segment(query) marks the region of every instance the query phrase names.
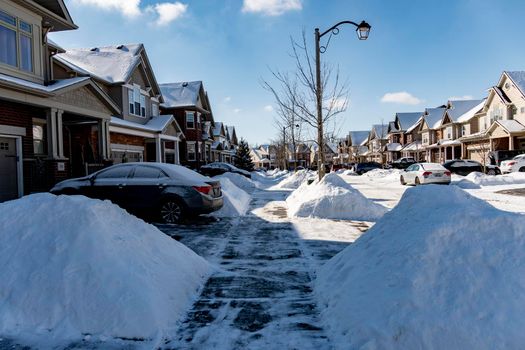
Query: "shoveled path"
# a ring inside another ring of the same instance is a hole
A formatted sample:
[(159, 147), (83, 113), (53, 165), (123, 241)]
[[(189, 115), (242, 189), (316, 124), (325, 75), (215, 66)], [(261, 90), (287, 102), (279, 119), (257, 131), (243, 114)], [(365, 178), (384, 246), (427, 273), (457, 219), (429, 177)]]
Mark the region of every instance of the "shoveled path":
[[(159, 226), (161, 230), (175, 237), (220, 268), (207, 282), (200, 296), (175, 336), (165, 342), (165, 349), (331, 349), (330, 342), (320, 322), (320, 314), (312, 289), (312, 265), (303, 252), (303, 245), (291, 223), (285, 220), (270, 222), (252, 214), (241, 218), (210, 224), (208, 233), (196, 235), (194, 229), (177, 226)], [(289, 192), (258, 191), (253, 194), (252, 208), (261, 208), (269, 201), (283, 200)], [(320, 259), (328, 259), (342, 249), (345, 245), (337, 245), (328, 250), (324, 247)]]

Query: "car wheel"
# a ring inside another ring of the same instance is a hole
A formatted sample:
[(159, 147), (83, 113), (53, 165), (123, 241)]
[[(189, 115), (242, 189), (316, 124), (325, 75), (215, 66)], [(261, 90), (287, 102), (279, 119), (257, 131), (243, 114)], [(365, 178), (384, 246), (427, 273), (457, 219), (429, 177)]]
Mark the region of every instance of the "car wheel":
[(402, 177), (401, 175), (400, 180), (401, 185), (406, 185), (406, 183), (403, 176)]
[(165, 223), (172, 224), (181, 222), (184, 216), (184, 207), (180, 200), (172, 198), (164, 200), (160, 206), (159, 215), (161, 220)]
[(519, 167), (519, 172), (525, 172), (525, 167), (521, 167), (520, 169)]
[(416, 186), (421, 184), (420, 181), (418, 177), (416, 177), (415, 180), (415, 184)]
[(495, 169), (490, 169), (487, 171), (487, 175), (496, 175), (496, 173)]

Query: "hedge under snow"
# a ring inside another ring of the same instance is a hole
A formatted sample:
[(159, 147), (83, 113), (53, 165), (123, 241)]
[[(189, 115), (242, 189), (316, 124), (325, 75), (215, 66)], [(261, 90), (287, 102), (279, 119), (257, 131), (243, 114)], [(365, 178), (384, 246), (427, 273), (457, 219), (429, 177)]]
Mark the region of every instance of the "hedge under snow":
[(315, 289), (325, 307), (325, 317), (337, 340), (339, 349), (471, 349), (522, 348), (525, 341), (523, 326), (525, 305), (525, 216), (499, 210), (454, 186), (428, 185), (407, 190), (398, 205), (355, 242), (326, 263), (318, 272)]
[(22, 333), (58, 341), (81, 338), (83, 333), (95, 336), (151, 339), (161, 334), (163, 330), (174, 325), (190, 306), (210, 269), (209, 264), (185, 246), (162, 233), (155, 227), (146, 223), (107, 201), (94, 200), (81, 196), (56, 196), (49, 194), (37, 194), (0, 204), (0, 335), (17, 337)]
[(387, 208), (372, 201), (364, 196), (350, 185), (343, 180), (339, 175), (333, 173), (324, 176), (322, 180), (314, 182), (309, 185), (305, 182), (287, 198), (288, 214), (291, 217), (314, 217), (330, 219), (337, 219), (375, 221), (381, 217), (387, 212)]

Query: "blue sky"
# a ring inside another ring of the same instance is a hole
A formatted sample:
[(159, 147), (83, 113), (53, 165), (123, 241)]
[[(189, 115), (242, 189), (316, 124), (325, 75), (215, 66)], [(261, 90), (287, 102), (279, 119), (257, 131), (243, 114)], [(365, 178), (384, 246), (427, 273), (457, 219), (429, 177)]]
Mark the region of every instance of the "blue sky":
[[(203, 80), (211, 100), (215, 119), (236, 126), (238, 135), (246, 138), (252, 144), (266, 142), (278, 133), (274, 124), (273, 97), (261, 87), (260, 80), (270, 78), (269, 68), (284, 70), (292, 68), (289, 37), (299, 38), (304, 28), (312, 45), (314, 28), (326, 29), (341, 20), (366, 21), (373, 25), (369, 40), (358, 41), (351, 26), (342, 27), (339, 35), (332, 38), (329, 48), (321, 60), (340, 66), (341, 75), (349, 80), (350, 90), (348, 110), (340, 117), (341, 136), (350, 130), (368, 130), (372, 124), (391, 121), (395, 112), (418, 111), (445, 103), (449, 97), (484, 97), (488, 88), (496, 83), (503, 70), (525, 70), (524, 24), (525, 2), (517, 0), (374, 0), (360, 1), (338, 0), (212, 0), (165, 2), (161, 0), (65, 0), (79, 30), (54, 34), (50, 36), (64, 47), (90, 47), (114, 44), (143, 42), (159, 82)], [(391, 94), (389, 100), (398, 102), (382, 102), (386, 94)]]

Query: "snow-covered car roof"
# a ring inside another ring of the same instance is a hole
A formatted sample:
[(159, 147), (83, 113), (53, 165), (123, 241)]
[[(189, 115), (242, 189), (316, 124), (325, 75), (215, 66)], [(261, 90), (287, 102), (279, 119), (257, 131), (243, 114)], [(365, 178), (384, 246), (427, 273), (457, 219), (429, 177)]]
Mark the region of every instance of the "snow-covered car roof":
[(440, 164), (438, 163), (430, 163), (424, 162), (426, 163), (416, 163), (419, 165), (425, 170), (448, 170)]

